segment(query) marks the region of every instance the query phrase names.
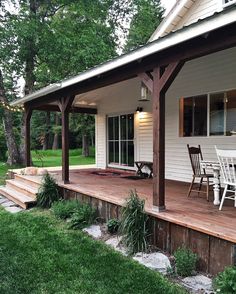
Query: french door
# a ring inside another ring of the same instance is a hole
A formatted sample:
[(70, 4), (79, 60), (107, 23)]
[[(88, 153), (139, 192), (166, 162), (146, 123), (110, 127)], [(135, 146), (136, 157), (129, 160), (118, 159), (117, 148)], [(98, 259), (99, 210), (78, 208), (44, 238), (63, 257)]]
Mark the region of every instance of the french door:
[(126, 115), (109, 116), (107, 121), (108, 133), (108, 165), (112, 166), (129, 167), (134, 167), (134, 114), (124, 114)]

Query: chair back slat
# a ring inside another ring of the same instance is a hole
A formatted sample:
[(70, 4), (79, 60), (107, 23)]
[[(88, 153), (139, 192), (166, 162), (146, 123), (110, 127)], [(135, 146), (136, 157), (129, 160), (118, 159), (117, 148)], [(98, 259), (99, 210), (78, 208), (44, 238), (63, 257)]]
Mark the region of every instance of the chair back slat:
[(227, 150), (219, 149), (216, 147), (215, 147), (217, 155), (221, 170), (221, 173), (223, 177), (224, 181), (225, 184), (234, 185), (236, 185), (236, 174), (235, 170), (236, 164), (236, 150)]
[(193, 174), (197, 176), (203, 173), (205, 174), (205, 170), (203, 170), (201, 169), (201, 165), (200, 163), (203, 158), (200, 145), (197, 146), (199, 147), (190, 147), (189, 144), (187, 146), (190, 160), (193, 172)]

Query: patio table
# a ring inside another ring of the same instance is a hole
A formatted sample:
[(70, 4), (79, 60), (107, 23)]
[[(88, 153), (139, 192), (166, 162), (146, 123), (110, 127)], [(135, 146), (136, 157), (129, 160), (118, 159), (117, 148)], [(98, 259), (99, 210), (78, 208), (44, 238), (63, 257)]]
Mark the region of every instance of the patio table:
[(149, 174), (149, 178), (152, 178), (153, 176), (153, 162), (145, 161), (135, 161), (135, 164), (137, 168), (137, 175), (142, 176), (143, 174), (142, 170), (145, 166), (146, 167), (148, 168), (150, 172)]
[(202, 160), (201, 163), (201, 167), (204, 169), (210, 169), (213, 171), (214, 179), (213, 177), (214, 187), (214, 200), (213, 204), (216, 205), (220, 205), (220, 166), (219, 162), (215, 161), (210, 161)]

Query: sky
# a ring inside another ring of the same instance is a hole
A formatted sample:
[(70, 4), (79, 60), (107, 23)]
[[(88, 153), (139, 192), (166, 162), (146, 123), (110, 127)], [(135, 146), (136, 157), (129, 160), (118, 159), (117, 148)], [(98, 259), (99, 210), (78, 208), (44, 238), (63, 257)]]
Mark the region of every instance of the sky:
[(163, 6), (166, 10), (166, 13), (168, 13), (171, 8), (172, 8), (176, 1), (177, 0), (161, 0), (161, 2)]

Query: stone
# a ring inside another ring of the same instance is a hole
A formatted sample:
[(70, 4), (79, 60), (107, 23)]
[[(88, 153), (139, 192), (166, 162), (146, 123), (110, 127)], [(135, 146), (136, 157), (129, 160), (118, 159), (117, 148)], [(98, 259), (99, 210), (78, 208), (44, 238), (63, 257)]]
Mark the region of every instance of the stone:
[(15, 203), (9, 200), (6, 201), (1, 204), (3, 207), (8, 207), (15, 206)]
[(41, 176), (47, 174), (48, 172), (48, 170), (44, 168), (39, 168), (37, 172), (37, 175)]
[(96, 239), (98, 239), (102, 237), (102, 233), (101, 229), (99, 225), (92, 225), (88, 227), (83, 229), (83, 232), (85, 232), (89, 235)]
[(26, 167), (24, 171), (24, 174), (27, 175), (37, 175), (37, 172), (38, 168), (34, 167)]
[(187, 277), (182, 279), (182, 281), (183, 285), (190, 289), (195, 290), (193, 291), (198, 291), (203, 290), (205, 294), (206, 293), (210, 293), (213, 291), (212, 286), (212, 279), (203, 275), (195, 275), (197, 276)]
[(3, 197), (0, 199), (0, 204), (4, 204), (3, 203), (8, 201), (9, 200)]
[(15, 206), (10, 206), (12, 207), (5, 207), (5, 210), (11, 213), (17, 213), (22, 211), (23, 209), (19, 207)]
[(121, 241), (122, 237), (120, 236), (114, 236), (116, 237), (112, 237), (108, 239), (105, 243), (110, 246), (117, 251), (118, 251), (124, 255), (128, 256), (127, 255), (127, 254), (124, 246), (121, 245)]
[(153, 252), (155, 253), (138, 253), (132, 258), (147, 267), (151, 269), (159, 272), (163, 274), (167, 274), (168, 267), (169, 268), (171, 268), (171, 265), (169, 260), (167, 256), (163, 254), (158, 252)]

